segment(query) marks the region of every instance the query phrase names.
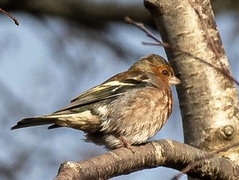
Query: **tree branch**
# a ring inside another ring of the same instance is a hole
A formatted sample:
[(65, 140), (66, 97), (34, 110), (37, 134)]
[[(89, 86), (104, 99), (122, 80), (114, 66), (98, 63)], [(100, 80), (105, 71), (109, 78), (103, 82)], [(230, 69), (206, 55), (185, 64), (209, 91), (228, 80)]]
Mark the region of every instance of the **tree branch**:
[[(183, 82), (177, 88), (179, 96), (180, 106), (183, 122), (185, 142), (200, 149), (213, 152), (226, 146), (237, 143), (239, 138), (239, 113), (237, 92), (232, 80), (228, 63), (216, 25), (211, 5), (209, 0), (200, 1), (184, 0), (177, 0), (173, 1), (163, 0), (144, 0), (145, 6), (151, 12), (162, 38), (164, 43), (168, 43), (170, 47), (175, 47), (165, 49), (169, 60), (177, 76)], [(220, 153), (220, 156), (228, 157), (239, 165), (239, 147), (231, 149), (225, 153)], [(200, 59), (203, 59), (206, 63), (201, 63)]]
[[(150, 168), (154, 168), (159, 166), (163, 166), (181, 170), (185, 167), (191, 164), (199, 159), (203, 158), (208, 155), (208, 154), (200, 150), (185, 144), (180, 143), (172, 140), (158, 140), (136, 147), (132, 147), (136, 153), (134, 154), (129, 150), (125, 148), (117, 149), (87, 160), (78, 162), (64, 162), (59, 169), (59, 174), (53, 179), (55, 180), (82, 179), (80, 180), (97, 179), (107, 179), (112, 177), (130, 173), (143, 169)], [(239, 168), (233, 164), (233, 162), (228, 159), (224, 158), (219, 158), (215, 156), (211, 158), (203, 161), (199, 161), (198, 165), (188, 172), (189, 175), (194, 177), (206, 179), (229, 180), (239, 179)]]
[(1, 12), (7, 16), (14, 21), (14, 22), (18, 27), (19, 25), (19, 23), (17, 19), (13, 16), (1, 8), (0, 7), (0, 12)]

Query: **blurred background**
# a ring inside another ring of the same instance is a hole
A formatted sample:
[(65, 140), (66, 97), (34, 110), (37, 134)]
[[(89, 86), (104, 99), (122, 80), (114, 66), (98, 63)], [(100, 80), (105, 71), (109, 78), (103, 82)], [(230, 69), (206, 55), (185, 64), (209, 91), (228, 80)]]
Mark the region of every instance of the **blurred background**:
[[(147, 28), (159, 37), (149, 13), (144, 7), (142, 0), (96, 0), (89, 1), (83, 0), (79, 1), (75, 0), (43, 0), (39, 1), (29, 0), (16, 1), (12, 0), (0, 0), (0, 7), (10, 13), (18, 19), (21, 26), (17, 26), (7, 17), (0, 12), (0, 150), (0, 180), (19, 180), (32, 179), (36, 180), (51, 179), (56, 175), (60, 164), (64, 161), (80, 161), (106, 152), (105, 148), (89, 143), (84, 143), (84, 133), (72, 129), (64, 128), (49, 131), (46, 126), (10, 131), (10, 127), (14, 125), (17, 121), (24, 117), (51, 113), (68, 104), (71, 99), (80, 93), (102, 82), (113, 75), (125, 70), (142, 56), (152, 53), (156, 53), (166, 57), (163, 48), (159, 47), (142, 45), (142, 42), (153, 42), (144, 33), (131, 25), (124, 22), (124, 17), (128, 16), (145, 24)], [(232, 73), (238, 80), (239, 54), (238, 48), (239, 42), (239, 1), (234, 1), (212, 0), (218, 27), (231, 68)], [(172, 116), (163, 128), (153, 139), (172, 139), (183, 142), (183, 136), (180, 113), (175, 87), (173, 87), (175, 103)], [(170, 179), (178, 172), (167, 168), (159, 167), (113, 178), (115, 180), (135, 179), (139, 180)]]

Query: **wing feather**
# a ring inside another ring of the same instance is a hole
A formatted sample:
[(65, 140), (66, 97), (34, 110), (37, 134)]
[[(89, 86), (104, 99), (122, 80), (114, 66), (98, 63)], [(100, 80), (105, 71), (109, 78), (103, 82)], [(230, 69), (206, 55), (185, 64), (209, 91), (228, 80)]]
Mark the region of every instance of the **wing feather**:
[(110, 81), (102, 84), (98, 86), (92, 88), (86, 91), (75, 98), (73, 99), (69, 105), (55, 112), (56, 113), (86, 105), (90, 104), (104, 100), (119, 96), (126, 92), (132, 90), (130, 89), (142, 88), (147, 86), (148, 84), (148, 82), (144, 81), (141, 80), (141, 81), (133, 79), (125, 79), (127, 80), (117, 81)]

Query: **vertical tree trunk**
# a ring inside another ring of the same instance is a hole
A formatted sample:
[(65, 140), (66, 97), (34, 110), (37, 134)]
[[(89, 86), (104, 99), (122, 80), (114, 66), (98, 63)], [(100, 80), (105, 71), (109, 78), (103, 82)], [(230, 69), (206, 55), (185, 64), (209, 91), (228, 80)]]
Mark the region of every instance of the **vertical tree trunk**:
[[(227, 77), (220, 72), (230, 74), (228, 62), (226, 57), (214, 19), (212, 8), (209, 0), (198, 1), (192, 0), (145, 0), (145, 7), (148, 8), (153, 16), (159, 31), (164, 42), (168, 43), (172, 48), (166, 48), (167, 55), (177, 75), (182, 81), (182, 85), (176, 88), (179, 95), (180, 105), (183, 122), (184, 134), (185, 143), (189, 144), (200, 149), (212, 152), (233, 143), (238, 142), (239, 138), (238, 101), (237, 93), (233, 82)], [(225, 156), (236, 162), (239, 166), (239, 148), (233, 148), (226, 152), (221, 153), (220, 156)], [(205, 64), (202, 60), (206, 61)], [(175, 50), (180, 49), (181, 51)]]

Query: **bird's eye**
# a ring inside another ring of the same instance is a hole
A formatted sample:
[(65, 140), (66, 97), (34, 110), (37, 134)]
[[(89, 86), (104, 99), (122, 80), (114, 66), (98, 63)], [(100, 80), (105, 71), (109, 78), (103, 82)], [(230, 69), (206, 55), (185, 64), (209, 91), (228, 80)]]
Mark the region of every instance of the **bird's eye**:
[(169, 72), (167, 70), (163, 70), (162, 73), (164, 75), (169, 76)]

